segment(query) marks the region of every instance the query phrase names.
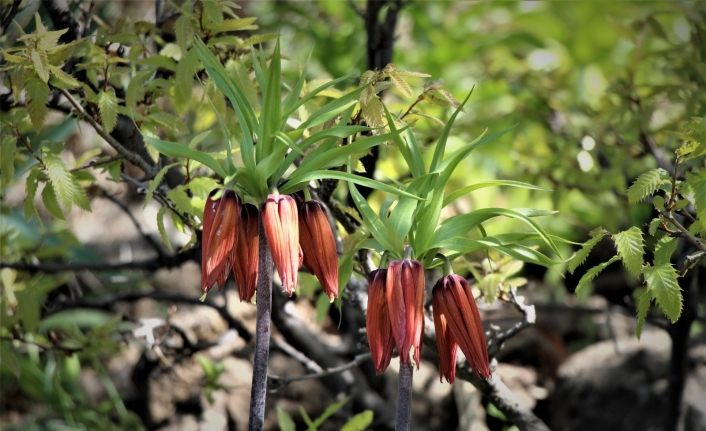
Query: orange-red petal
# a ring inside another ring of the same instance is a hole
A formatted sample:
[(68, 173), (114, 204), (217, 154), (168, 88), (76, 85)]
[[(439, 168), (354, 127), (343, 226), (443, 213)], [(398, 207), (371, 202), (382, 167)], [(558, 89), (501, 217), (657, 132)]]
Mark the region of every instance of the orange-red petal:
[(475, 300), (465, 279), (454, 274), (442, 278), (436, 285), (433, 290), (435, 309), (438, 305), (438, 313), (445, 317), (451, 335), (462, 351), (474, 372), (482, 377), (489, 378), (490, 372), (486, 341), (482, 324)]
[(366, 329), (373, 362), (377, 374), (382, 374), (387, 368), (391, 360), (394, 343), (389, 317), (385, 294), (387, 270), (383, 269), (372, 271), (369, 277), (368, 298), (368, 303), (366, 317)]
[(295, 200), (291, 196), (275, 194), (270, 194), (266, 200), (263, 209), (263, 215), (262, 219), (266, 238), (272, 253), (274, 264), (277, 269), (284, 291), (292, 296), (297, 286), (297, 273), (301, 263), (301, 249), (299, 245), (298, 213)]
[(238, 225), (235, 259), (233, 263), (233, 272), (241, 301), (250, 301), (254, 295), (257, 285), (258, 263), (258, 236), (259, 213), (256, 207), (250, 204), (244, 204), (241, 209)]
[(409, 363), (409, 353), (414, 347), (414, 360), (419, 368), (421, 349), (421, 343), (424, 321), (423, 309), (424, 291), (424, 269), (420, 262), (408, 259), (392, 261), (389, 265), (386, 280), (386, 293), (392, 330), (400, 358), (401, 363), (405, 364)]
[(325, 292), (332, 302), (338, 295), (338, 259), (334, 235), (323, 205), (317, 201), (308, 201), (301, 204), (299, 211), (299, 239), (303, 255), (303, 264), (316, 276)]
[(226, 190), (220, 200), (213, 218), (207, 241), (207, 253), (205, 267), (207, 285), (205, 291), (207, 291), (215, 284), (222, 288), (225, 284), (233, 262), (235, 254), (235, 247), (237, 236), (237, 221), (240, 211), (240, 201), (237, 195), (232, 191)]

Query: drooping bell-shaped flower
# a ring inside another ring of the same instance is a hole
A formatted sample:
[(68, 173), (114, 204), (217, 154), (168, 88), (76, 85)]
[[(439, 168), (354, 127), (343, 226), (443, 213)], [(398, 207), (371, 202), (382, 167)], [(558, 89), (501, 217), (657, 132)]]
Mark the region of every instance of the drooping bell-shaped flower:
[(472, 370), (479, 376), (485, 378), (490, 377), (489, 364), (486, 341), (481, 320), (475, 300), (465, 279), (458, 275), (452, 274), (441, 278), (433, 289), (433, 310), (439, 353), (441, 375), (446, 378), (449, 382), (453, 382), (455, 374), (455, 358), (457, 345), (465, 355)]
[(386, 278), (386, 295), (388, 306), (391, 326), (401, 363), (408, 364), (410, 351), (414, 347), (414, 360), (418, 368), (421, 354), (421, 343), (424, 321), (423, 307), (424, 293), (424, 269), (421, 263), (415, 260), (405, 259), (392, 261), (389, 265)]
[(204, 212), (203, 223), (202, 252), (202, 280), (201, 287), (204, 292), (208, 292), (213, 285), (224, 286), (234, 259), (237, 236), (237, 221), (240, 211), (240, 199), (232, 190), (226, 190), (220, 199), (216, 200), (212, 199), (213, 191), (207, 200)]
[(385, 292), (386, 288), (387, 269), (379, 269), (371, 272), (368, 278), (368, 298), (366, 318), (366, 328), (369, 345), (376, 373), (381, 374), (386, 370), (391, 360), (394, 344), (394, 342)]
[(258, 267), (259, 213), (256, 207), (250, 204), (245, 204), (241, 207), (237, 230), (237, 237), (235, 259), (233, 265), (233, 272), (241, 301), (250, 302), (255, 292), (257, 284)]
[(320, 202), (312, 200), (302, 203), (299, 209), (299, 239), (303, 255), (303, 263), (317, 278), (331, 301), (335, 300), (338, 295), (338, 259), (334, 234), (328, 220), (324, 206)]
[(299, 243), (298, 213), (295, 200), (289, 195), (270, 194), (267, 198), (263, 208), (263, 214), (262, 218), (266, 239), (271, 250), (274, 263), (280, 277), (283, 289), (291, 296), (297, 287), (297, 273), (302, 262), (301, 249)]

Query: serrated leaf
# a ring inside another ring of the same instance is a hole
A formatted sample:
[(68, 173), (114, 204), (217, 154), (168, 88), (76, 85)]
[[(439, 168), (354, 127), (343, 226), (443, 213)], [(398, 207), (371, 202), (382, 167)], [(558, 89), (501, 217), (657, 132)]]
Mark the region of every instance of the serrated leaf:
[(49, 96), (49, 88), (47, 84), (36, 77), (32, 76), (27, 81), (25, 85), (25, 89), (30, 100), (27, 108), (33, 127), (38, 130), (42, 128), (45, 115), (47, 110), (46, 106)]
[(669, 174), (663, 169), (657, 168), (646, 172), (640, 175), (627, 190), (628, 200), (631, 204), (637, 203), (654, 194), (659, 187), (669, 183)]
[(141, 100), (144, 95), (145, 88), (148, 78), (154, 73), (150, 70), (142, 70), (133, 77), (128, 85), (125, 95), (125, 102), (128, 110), (132, 112), (136, 109), (137, 103)]
[(643, 264), (644, 246), (642, 231), (637, 227), (634, 226), (626, 230), (613, 235), (612, 238), (616, 246), (618, 254), (622, 261), (624, 266), (630, 274), (636, 277), (639, 276)]
[(682, 307), (682, 294), (677, 280), (678, 276), (674, 267), (670, 263), (660, 265), (648, 266), (644, 269), (643, 274), (648, 290), (650, 290), (658, 306), (672, 323), (676, 322), (681, 315)]
[(355, 415), (346, 422), (341, 429), (341, 431), (364, 431), (368, 429), (372, 422), (374, 418), (374, 413), (370, 410), (367, 410)]
[(45, 171), (54, 190), (58, 199), (65, 208), (70, 208), (73, 202), (76, 186), (75, 181), (72, 175), (66, 167), (61, 159), (55, 154), (48, 152), (44, 152), (42, 157), (45, 167)]
[(62, 35), (68, 31), (68, 29), (60, 29), (62, 30), (49, 31), (38, 33), (39, 37), (38, 39), (37, 46), (40, 50), (48, 51), (54, 48), (58, 45), (59, 40)]
[(574, 254), (574, 256), (569, 260), (568, 265), (568, 271), (572, 274), (578, 266), (582, 265), (586, 260), (591, 251), (608, 233), (605, 229), (599, 228), (591, 232), (591, 238), (583, 244), (582, 248)]
[(160, 236), (168, 251), (172, 252), (173, 248), (165, 227), (164, 222), (164, 216), (166, 211), (166, 207), (160, 207), (156, 217), (156, 220)]
[(412, 98), (413, 96), (412, 90), (408, 83), (404, 79), (401, 75), (397, 73), (398, 72), (393, 70), (389, 72), (388, 71), (388, 75), (392, 81), (395, 87), (399, 90), (401, 94), (408, 98)]
[(654, 259), (654, 264), (656, 265), (669, 264), (672, 256), (678, 244), (677, 239), (666, 236), (659, 240), (655, 246)]
[(14, 164), (16, 149), (16, 137), (8, 134), (0, 139), (0, 164), (1, 172), (0, 172), (3, 188), (7, 188), (14, 178), (15, 170)]
[(636, 327), (636, 337), (640, 339), (643, 326), (647, 316), (653, 297), (649, 289), (642, 289), (641, 293), (636, 295), (636, 313), (637, 311), (636, 320), (637, 318)]
[(372, 128), (378, 128), (385, 125), (384, 112), (382, 103), (378, 97), (374, 96), (365, 102), (361, 101), (361, 114), (367, 125)]
[(279, 407), (277, 407), (277, 418), (279, 429), (281, 431), (296, 431), (296, 427), (294, 422), (288, 413)]
[(199, 66), (198, 56), (194, 50), (189, 50), (182, 56), (181, 60), (177, 65), (175, 76), (175, 102), (179, 105), (187, 105), (191, 99), (193, 87), (193, 77)]
[(46, 209), (54, 216), (59, 219), (64, 220), (64, 216), (61, 208), (57, 200), (56, 194), (51, 184), (50, 183), (46, 183), (42, 192), (42, 201)]
[(31, 59), (36, 73), (39, 78), (43, 83), (47, 83), (49, 79), (49, 75), (48, 62), (46, 52), (40, 52), (36, 50), (32, 50), (30, 54)]
[(40, 170), (35, 166), (30, 172), (26, 180), (25, 193), (25, 198), (23, 206), (23, 211), (26, 218), (29, 219), (33, 216), (37, 214), (36, 209), (34, 202), (38, 185), (38, 181)]
[(107, 133), (111, 133), (117, 122), (117, 99), (112, 87), (107, 90), (100, 93), (98, 100), (98, 107), (99, 109), (103, 127)]
[(49, 65), (49, 67), (51, 74), (51, 83), (59, 88), (67, 89), (71, 89), (75, 88), (80, 87), (81, 83), (71, 75), (63, 71), (60, 67)]
[(617, 255), (607, 261), (597, 265), (590, 269), (582, 276), (577, 285), (575, 291), (575, 295), (582, 297), (586, 296), (588, 292), (586, 290), (589, 286), (592, 281), (606, 268), (613, 263), (620, 259)]
[(658, 216), (649, 223), (648, 230), (649, 235), (653, 236), (656, 234), (657, 230), (661, 224), (661, 220)]

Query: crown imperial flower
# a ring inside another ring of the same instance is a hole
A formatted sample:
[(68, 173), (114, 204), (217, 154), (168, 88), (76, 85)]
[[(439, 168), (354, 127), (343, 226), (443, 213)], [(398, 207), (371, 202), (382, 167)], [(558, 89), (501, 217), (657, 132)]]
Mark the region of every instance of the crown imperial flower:
[(400, 358), (401, 363), (408, 364), (410, 350), (414, 346), (414, 362), (419, 366), (424, 319), (423, 310), (424, 288), (424, 269), (421, 263), (415, 260), (406, 259), (392, 261), (389, 265), (386, 278), (386, 295), (392, 331)]
[(302, 203), (299, 210), (299, 239), (303, 255), (303, 263), (317, 278), (331, 301), (338, 297), (338, 259), (334, 234), (322, 203), (313, 200)]
[(202, 252), (202, 271), (201, 288), (205, 293), (215, 284), (222, 288), (225, 284), (235, 256), (235, 246), (237, 238), (237, 219), (240, 212), (240, 199), (232, 190), (226, 190), (220, 199), (213, 200), (214, 191), (209, 196), (205, 205), (203, 221)]
[(274, 263), (280, 277), (284, 291), (292, 296), (297, 286), (297, 273), (302, 261), (302, 254), (299, 242), (298, 211), (295, 200), (289, 195), (280, 195), (275, 193), (268, 196), (264, 204), (262, 217), (266, 239), (271, 250)]
[(379, 269), (371, 272), (368, 278), (368, 303), (366, 317), (366, 330), (374, 366), (377, 374), (382, 374), (388, 366), (391, 360), (394, 342), (385, 294), (387, 273), (387, 269)]
[(256, 207), (250, 204), (244, 204), (241, 209), (237, 229), (237, 237), (235, 259), (233, 266), (233, 272), (241, 301), (250, 302), (256, 290), (258, 270), (258, 241), (259, 213)]
[(458, 275), (452, 274), (441, 278), (433, 288), (433, 311), (439, 355), (441, 378), (446, 378), (448, 382), (453, 382), (455, 377), (455, 359), (458, 346), (464, 354), (472, 369), (479, 376), (485, 378), (490, 377), (489, 363), (485, 337), (481, 320), (475, 300), (465, 279)]

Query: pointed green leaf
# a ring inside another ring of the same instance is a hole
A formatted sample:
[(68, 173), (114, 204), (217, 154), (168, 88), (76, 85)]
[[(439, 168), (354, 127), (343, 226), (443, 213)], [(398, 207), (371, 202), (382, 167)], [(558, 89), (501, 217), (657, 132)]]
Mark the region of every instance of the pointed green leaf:
[(641, 289), (640, 291), (636, 291), (635, 297), (636, 301), (636, 313), (637, 311), (636, 320), (636, 337), (640, 339), (642, 331), (653, 297), (652, 292), (648, 289)]
[(166, 211), (166, 207), (162, 206), (157, 213), (156, 220), (160, 236), (168, 251), (173, 251), (173, 248), (164, 224), (164, 216)]
[(26, 180), (25, 197), (23, 206), (23, 210), (25, 218), (29, 219), (38, 214), (34, 203), (37, 189), (38, 187), (38, 180), (40, 172), (41, 172), (37, 165), (30, 172)]
[(629, 188), (627, 192), (628, 196), (628, 201), (632, 204), (637, 203), (654, 194), (657, 189), (662, 185), (669, 183), (669, 174), (664, 169), (658, 168), (646, 172), (640, 175)]
[(569, 261), (568, 266), (568, 270), (572, 275), (576, 268), (584, 263), (591, 251), (608, 233), (605, 229), (601, 228), (597, 228), (590, 233), (590, 239), (585, 242), (580, 250), (575, 253), (573, 257)]
[(655, 247), (654, 258), (654, 262), (655, 266), (659, 266), (665, 264), (669, 264), (672, 256), (678, 245), (677, 239), (671, 237), (665, 236), (658, 241)]
[(49, 79), (49, 75), (47, 55), (44, 51), (40, 52), (36, 50), (32, 50), (30, 54), (33, 65), (36, 73), (39, 78), (43, 83), (47, 83)]
[(467, 194), (479, 189), (496, 186), (504, 186), (541, 191), (551, 191), (548, 189), (542, 188), (529, 183), (511, 180), (491, 180), (474, 184), (467, 186), (448, 194), (444, 200), (443, 206), (446, 206), (457, 199)]
[(627, 230), (613, 235), (612, 237), (619, 255), (625, 267), (629, 273), (636, 277), (640, 274), (643, 265), (644, 247), (642, 232), (638, 227), (633, 226)]
[(30, 77), (26, 82), (25, 89), (30, 100), (27, 108), (33, 127), (38, 130), (41, 130), (44, 122), (44, 118), (47, 110), (46, 106), (49, 96), (49, 89), (48, 85), (35, 77)]
[(7, 189), (14, 178), (15, 172), (14, 161), (15, 163), (16, 145), (17, 138), (13, 135), (8, 134), (0, 139), (0, 172), (3, 188), (3, 189)]
[(682, 309), (682, 297), (681, 290), (678, 283), (676, 270), (671, 264), (667, 263), (659, 265), (645, 267), (643, 275), (648, 289), (654, 297), (655, 301), (659, 307), (672, 323), (676, 322), (680, 317)]
[(364, 411), (355, 415), (346, 422), (341, 429), (341, 431), (363, 431), (368, 430), (373, 421), (374, 417), (373, 411), (369, 410)]
[(296, 431), (296, 427), (294, 422), (287, 412), (277, 406), (277, 418), (279, 429), (281, 431)]
[(585, 297), (588, 293), (587, 289), (592, 281), (607, 267), (618, 260), (619, 260), (619, 256), (614, 256), (607, 261), (597, 265), (587, 271), (581, 278), (578, 283), (576, 287), (575, 294), (580, 297)]
[(161, 140), (144, 134), (144, 138), (146, 142), (154, 147), (161, 153), (170, 157), (181, 157), (191, 159), (199, 162), (209, 168), (222, 177), (226, 177), (227, 173), (217, 160), (207, 153), (189, 148), (187, 145)]
[(99, 94), (98, 105), (101, 117), (103, 127), (107, 133), (111, 133), (117, 123), (117, 99), (114, 91), (111, 86), (108, 90), (104, 91)]
[(51, 183), (46, 183), (42, 192), (42, 201), (46, 209), (55, 217), (61, 220), (64, 220), (64, 216), (61, 208), (57, 200), (56, 194), (53, 188)]

